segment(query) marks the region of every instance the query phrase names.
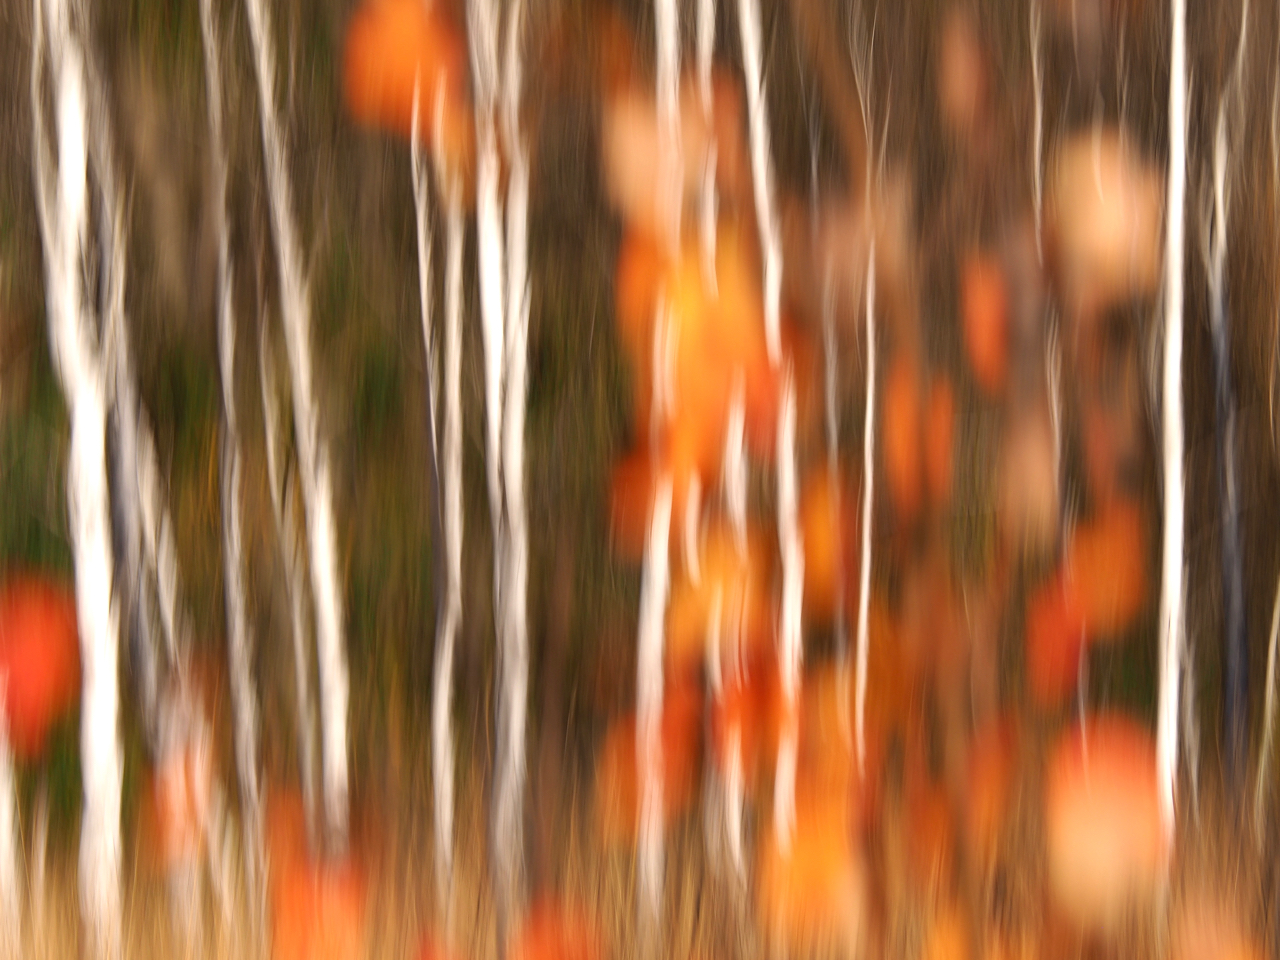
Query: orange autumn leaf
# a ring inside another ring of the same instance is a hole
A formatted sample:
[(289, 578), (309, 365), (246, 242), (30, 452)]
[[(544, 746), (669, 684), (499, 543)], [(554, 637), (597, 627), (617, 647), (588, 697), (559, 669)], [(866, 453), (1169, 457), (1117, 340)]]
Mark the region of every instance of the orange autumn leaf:
[(1079, 604), (1091, 640), (1113, 636), (1127, 628), (1141, 611), (1146, 599), (1144, 534), (1139, 507), (1131, 502), (1119, 501), (1108, 507), (1091, 522), (1077, 527), (1067, 548), (1065, 565), (1071, 588), (1079, 598)]
[(922, 889), (929, 889), (937, 879), (949, 877), (953, 856), (955, 827), (948, 798), (941, 785), (933, 782), (921, 771), (913, 771), (908, 774), (906, 788), (906, 811), (908, 824), (907, 851), (909, 864), (916, 881)]
[(833, 938), (851, 949), (858, 941), (865, 915), (867, 897), (865, 867), (851, 830), (847, 807), (838, 798), (822, 804), (797, 807), (794, 829), (788, 846), (779, 845), (776, 830), (762, 830), (758, 869), (757, 895), (761, 918), (767, 929), (798, 951)]
[(965, 839), (970, 855), (980, 863), (988, 863), (994, 859), (1009, 811), (1010, 795), (1014, 784), (1017, 756), (1017, 730), (1013, 716), (1006, 716), (991, 721), (976, 733), (970, 748), (966, 771), (966, 785), (963, 818)]
[(806, 617), (817, 623), (829, 623), (834, 617), (842, 586), (847, 596), (851, 584), (857, 585), (858, 562), (858, 493), (838, 474), (834, 476), (824, 468), (812, 472), (805, 485), (800, 504), (800, 518), (805, 555), (803, 600)]
[[(606, 734), (596, 765), (596, 798), (598, 822), (601, 833), (607, 841), (630, 842), (634, 840), (638, 822), (641, 789), (638, 781), (636, 716), (632, 713), (614, 722)], [(664, 821), (680, 814), (691, 802), (697, 774), (703, 702), (699, 690), (691, 684), (683, 684), (668, 690), (663, 705), (660, 727), (663, 811)]]
[[(418, 88), (418, 122), (421, 139), (446, 155), (454, 171), (469, 172), (474, 148), (471, 110), (465, 99), (467, 60), (462, 40), (445, 21), (441, 6), (416, 0), (366, 0), (352, 19), (347, 32), (344, 59), (344, 89), (347, 105), (357, 122), (380, 127), (407, 139), (412, 135), (415, 84)], [(437, 102), (441, 109), (440, 130), (436, 129)]]
[(358, 870), (349, 863), (312, 865), (292, 863), (280, 867), (273, 877), (273, 956), (279, 960), (355, 960), (364, 954), (365, 881)]
[(749, 657), (769, 648), (774, 633), (770, 591), (772, 577), (771, 560), (762, 538), (750, 529), (741, 548), (727, 524), (714, 522), (706, 532), (699, 549), (700, 575), (696, 583), (688, 572), (677, 580), (672, 589), (667, 612), (666, 660), (668, 669), (674, 674), (683, 676), (696, 671), (706, 660), (709, 629), (718, 606), (719, 631), (716, 637), (717, 650), (722, 659), (732, 656)]
[(1075, 690), (1081, 653), (1086, 640), (1087, 624), (1076, 594), (1067, 588), (1060, 577), (1056, 576), (1038, 590), (1028, 602), (1026, 625), (1026, 657), (1028, 685), (1033, 701), (1042, 708), (1051, 708), (1060, 703)]
[(530, 910), (518, 934), (513, 940), (507, 952), (508, 960), (599, 960), (604, 954), (601, 938), (591, 924), (583, 917), (548, 900), (537, 902)]
[(944, 374), (934, 379), (928, 398), (925, 421), (925, 472), (929, 495), (933, 504), (938, 507), (945, 507), (950, 502), (953, 473), (953, 452), (955, 425), (955, 400), (950, 381)]
[(893, 362), (887, 373), (882, 390), (883, 403), (881, 447), (885, 474), (890, 499), (900, 520), (909, 524), (917, 516), (921, 503), (920, 399), (916, 370), (909, 358), (903, 355)]
[(970, 942), (968, 926), (964, 913), (953, 903), (943, 907), (937, 916), (933, 918), (921, 955), (923, 960), (970, 960)]
[(725, 676), (720, 693), (711, 704), (710, 733), (713, 760), (721, 771), (727, 771), (735, 750), (744, 781), (748, 784), (762, 782), (776, 753), (779, 734), (785, 719), (786, 709), (775, 657), (771, 653), (750, 658), (744, 669)]
[(1045, 813), (1050, 889), (1065, 916), (1081, 927), (1106, 933), (1116, 932), (1128, 910), (1153, 903), (1168, 868), (1171, 847), (1161, 822), (1155, 748), (1149, 732), (1119, 712), (1094, 714), (1062, 735), (1049, 757), (1045, 783)]
[(295, 790), (272, 794), (267, 807), (267, 839), (269, 851), (272, 923), (272, 956), (278, 960), (351, 960), (363, 956), (365, 933), (366, 882), (364, 872), (351, 856), (335, 861), (313, 861), (308, 848), (302, 800)]
[(56, 722), (72, 709), (78, 697), (80, 678), (79, 645), (75, 597), (70, 587), (33, 574), (9, 578), (0, 594), (0, 675), (4, 680), (4, 718), (11, 750), (19, 760), (32, 762), (42, 754), (48, 734)]
[(213, 757), (207, 745), (194, 742), (171, 752), (151, 774), (141, 813), (147, 850), (155, 866), (162, 870), (197, 860), (203, 852), (213, 783)]
[(1008, 355), (1008, 300), (1003, 271), (998, 261), (991, 254), (975, 253), (967, 257), (962, 267), (961, 282), (961, 306), (964, 340), (971, 369), (980, 388), (991, 398), (1003, 394), (1007, 377)]

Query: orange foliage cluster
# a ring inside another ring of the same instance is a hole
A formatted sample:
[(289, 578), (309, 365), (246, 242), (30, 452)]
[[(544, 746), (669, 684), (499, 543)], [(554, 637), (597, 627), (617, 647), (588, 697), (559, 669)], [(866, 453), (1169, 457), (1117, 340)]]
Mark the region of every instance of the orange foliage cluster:
[(415, 95), (418, 103), (417, 124), (421, 140), (442, 155), (448, 169), (468, 179), (474, 159), (474, 130), (467, 90), (467, 64), (465, 44), (439, 3), (430, 4), (417, 0), (365, 0), (348, 25), (344, 61), (344, 93), (348, 107), (357, 122), (384, 129), (408, 140), (413, 133)]
[(4, 720), (11, 749), (17, 758), (31, 763), (42, 755), (50, 729), (76, 704), (79, 692), (80, 660), (75, 598), (69, 586), (35, 575), (10, 577), (0, 592), (0, 675), (4, 689)]

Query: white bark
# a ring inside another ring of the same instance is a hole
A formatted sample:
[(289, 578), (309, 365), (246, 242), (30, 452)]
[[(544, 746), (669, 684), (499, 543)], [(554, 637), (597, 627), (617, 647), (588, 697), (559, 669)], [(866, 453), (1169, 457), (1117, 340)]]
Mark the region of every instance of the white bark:
[(1030, 49), (1034, 99), (1032, 159), (1033, 187), (1033, 205), (1037, 258), (1043, 263), (1042, 234), (1043, 187), (1043, 78), (1040, 54), (1041, 38), (1041, 0), (1030, 0)]
[(200, 8), (213, 183), (213, 214), (218, 253), (216, 312), (224, 426), (221, 481), (221, 497), (226, 623), (229, 677), (234, 723), (234, 744), (240, 790), (246, 892), (254, 918), (262, 907), (265, 860), (263, 841), (263, 813), (257, 749), (257, 705), (252, 676), (252, 644), (247, 613), (241, 505), (241, 443), (234, 395), (236, 331), (233, 307), (234, 271), (230, 248), (227, 201), (227, 161), (223, 127), (220, 41), (211, 0), (201, 0)]
[(762, 69), (760, 12), (758, 0), (739, 0), (739, 22), (742, 45), (747, 98), (750, 152), (755, 205), (763, 255), (766, 341), (770, 360), (777, 364), (781, 353), (780, 308), (782, 272), (782, 252), (780, 227), (774, 205), (774, 186), (766, 101)]
[(869, 645), (869, 612), (871, 559), (871, 539), (873, 522), (874, 448), (876, 374), (876, 343), (875, 304), (876, 267), (875, 246), (873, 239), (868, 260), (865, 309), (867, 366), (863, 461), (863, 496), (861, 526), (861, 559), (857, 632), (855, 712), (855, 735), (856, 753), (860, 776), (865, 770), (865, 714)]
[(291, 610), (291, 628), (298, 730), (301, 791), (305, 818), (310, 842), (314, 843), (316, 838), (316, 796), (314, 708), (312, 704), (311, 666), (307, 643), (308, 618), (306, 584), (306, 563), (298, 532), (301, 521), (292, 478), (284, 472), (282, 427), (272, 354), (269, 348), (266, 323), (260, 327), (260, 386), (263, 403), (265, 442), (274, 521), (285, 567)]
[(264, 0), (246, 0), (258, 89), (264, 161), (281, 290), (281, 307), (291, 379), (295, 427), (310, 561), (309, 565), (315, 612), (316, 642), (321, 701), (324, 809), (328, 839), (336, 850), (346, 849), (348, 809), (348, 763), (347, 722), (349, 687), (344, 636), (342, 587), (340, 583), (330, 467), (320, 433), (318, 404), (314, 394), (309, 293), (293, 216), (293, 204), (275, 88), (275, 68), (269, 19)]
[(795, 824), (795, 781), (798, 752), (799, 701), (803, 652), (802, 641), (802, 613), (805, 558), (803, 540), (797, 517), (797, 482), (795, 456), (796, 412), (796, 388), (793, 368), (787, 366), (778, 426), (777, 520), (783, 579), (779, 631), (780, 676), (786, 716), (779, 738), (774, 797), (774, 828), (782, 851), (789, 850)]
[[(73, 12), (65, 0), (35, 2), (32, 83), (36, 193), (45, 263), (48, 319), (52, 352), (70, 413), (72, 433), (68, 467), (68, 509), (76, 573), (76, 601), (80, 628), (82, 685), (81, 744), (84, 795), (80, 855), (80, 895), (92, 952), (113, 957), (120, 954), (120, 828), (122, 761), (118, 730), (118, 612), (111, 595), (113, 563), (106, 465), (106, 379), (94, 334), (95, 324), (87, 306), (81, 271), (88, 217), (86, 70), (83, 51), (73, 28)], [(44, 75), (46, 29), (56, 115), (57, 165), (47, 143), (41, 82)]]
[(1183, 257), (1187, 152), (1186, 0), (1172, 0), (1172, 45), (1169, 105), (1170, 149), (1167, 190), (1165, 287), (1164, 292), (1165, 326), (1163, 360), (1162, 429), (1164, 497), (1163, 520), (1164, 529), (1159, 614), (1160, 639), (1157, 744), (1157, 765), (1162, 826), (1171, 839), (1175, 822), (1175, 790), (1178, 750), (1179, 683), (1183, 653), (1184, 529), (1184, 446), (1182, 415)]
[(518, 1), (511, 6), (508, 24), (502, 119), (508, 164), (506, 208), (506, 256), (504, 391), (502, 469), (504, 484), (507, 538), (502, 585), (502, 629), (499, 664), (498, 780), (495, 812), (495, 831), (506, 853), (501, 862), (507, 872), (502, 881), (509, 905), (518, 903), (523, 877), (523, 831), (522, 827), (529, 662), (526, 605), (528, 573), (528, 533), (524, 491), (524, 440), (527, 387), (527, 348), (530, 302), (527, 272), (527, 225), (530, 170), (527, 150), (520, 139), (519, 110), (522, 71), (520, 54), (522, 7)]
[(656, 923), (661, 913), (663, 858), (663, 767), (661, 735), (663, 676), (664, 624), (669, 586), (669, 537), (672, 507), (672, 478), (665, 473), (657, 483), (647, 539), (642, 577), (638, 639), (637, 700), (637, 756), (640, 796), (637, 865), (639, 875), (641, 912), (647, 922)]
[(0, 676), (0, 957), (18, 957), (21, 940), (21, 897), (19, 873), (20, 846), (13, 760), (9, 746), (7, 728), (3, 721), (7, 683), (5, 677)]

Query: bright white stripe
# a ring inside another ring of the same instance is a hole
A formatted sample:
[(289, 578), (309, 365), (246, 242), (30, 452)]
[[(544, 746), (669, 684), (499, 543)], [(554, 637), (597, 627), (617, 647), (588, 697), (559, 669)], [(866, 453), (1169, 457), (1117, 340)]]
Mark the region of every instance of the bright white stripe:
[(528, 533), (524, 492), (524, 440), (527, 387), (527, 345), (530, 303), (527, 269), (527, 232), (529, 176), (528, 155), (519, 135), (521, 4), (515, 3), (509, 14), (502, 108), (509, 166), (506, 205), (507, 286), (505, 292), (505, 374), (502, 451), (507, 533), (502, 590), (503, 615), (499, 665), (502, 696), (499, 704), (498, 751), (499, 762), (495, 816), (496, 833), (504, 853), (499, 863), (506, 872), (503, 888), (511, 906), (517, 904), (523, 878), (523, 841), (522, 818), (526, 760), (525, 756), (529, 662), (526, 605), (528, 573)]
[(1032, 0), (1030, 7), (1030, 46), (1034, 99), (1033, 130), (1033, 201), (1037, 259), (1043, 263), (1042, 242), (1043, 164), (1043, 78), (1040, 57), (1041, 33), (1041, 9), (1040, 0)]
[(663, 694), (664, 621), (669, 587), (668, 553), (673, 490), (671, 476), (665, 473), (657, 483), (646, 546), (641, 589), (638, 643), (636, 751), (641, 795), (637, 862), (642, 909), (651, 921), (660, 916), (663, 864), (663, 791), (661, 725)]
[(286, 573), (291, 610), (291, 629), (298, 731), (301, 792), (309, 841), (315, 842), (316, 816), (315, 733), (313, 722), (310, 661), (306, 640), (308, 617), (306, 601), (306, 567), (298, 533), (300, 521), (294, 487), (281, 462), (284, 456), (278, 393), (275, 378), (275, 364), (267, 326), (264, 321), (260, 326), (259, 367), (268, 473), (274, 521)]
[[(93, 334), (93, 318), (87, 315), (80, 273), (87, 225), (87, 115), (83, 50), (72, 32), (72, 12), (62, 0), (34, 0), (32, 98), (37, 202), (45, 263), (48, 319), (53, 356), (70, 412), (71, 438), (68, 462), (68, 512), (76, 574), (76, 597), (81, 645), (81, 757), (84, 792), (79, 863), (81, 902), (92, 948), (116, 956), (120, 949), (120, 897), (122, 757), (118, 731), (118, 612), (111, 595), (113, 569), (106, 470), (106, 382)], [(47, 143), (41, 81), (44, 75), (46, 26), (56, 114), (57, 164)]]
[(795, 457), (796, 413), (796, 388), (793, 368), (787, 367), (778, 426), (778, 468), (777, 481), (778, 525), (783, 577), (780, 626), (780, 677), (789, 720), (779, 741), (774, 800), (775, 830), (782, 848), (788, 850), (794, 826), (795, 782), (798, 746), (798, 708), (803, 654), (802, 639), (802, 613), (805, 558), (803, 540), (797, 517), (798, 496)]
[(1158, 723), (1157, 728), (1157, 764), (1161, 820), (1166, 834), (1172, 839), (1175, 822), (1175, 790), (1178, 750), (1179, 683), (1182, 656), (1184, 565), (1184, 441), (1182, 433), (1182, 375), (1184, 206), (1187, 152), (1186, 55), (1185, 44), (1185, 0), (1172, 0), (1172, 43), (1169, 106), (1170, 146), (1166, 220), (1165, 322), (1163, 381), (1164, 539), (1161, 572)]
[(18, 957), (21, 939), (20, 882), (18, 871), (19, 850), (18, 829), (18, 816), (12, 755), (9, 747), (7, 726), (4, 722), (7, 678), (0, 674), (0, 955)]
[(869, 644), (869, 604), (871, 561), (871, 539), (873, 519), (874, 442), (876, 377), (876, 346), (875, 303), (876, 267), (874, 238), (869, 252), (866, 287), (866, 310), (867, 378), (864, 427), (863, 473), (862, 536), (855, 678), (855, 740), (859, 771), (863, 774), (865, 767), (865, 713)]
[(1265, 693), (1262, 723), (1262, 740), (1257, 766), (1258, 771), (1255, 792), (1255, 832), (1259, 843), (1265, 839), (1265, 809), (1275, 730), (1276, 696), (1276, 675), (1277, 643), (1280, 638), (1280, 582), (1278, 582), (1273, 607), (1269, 637), (1265, 682)]
[(748, 105), (749, 136), (755, 204), (764, 260), (764, 278), (766, 342), (770, 359), (776, 364), (781, 357), (780, 310), (782, 267), (782, 250), (777, 219), (774, 208), (774, 188), (766, 100), (762, 76), (759, 0), (739, 0), (739, 17)]
[(245, 569), (241, 508), (241, 448), (234, 394), (236, 333), (233, 306), (233, 268), (230, 250), (227, 209), (227, 162), (223, 128), (220, 50), (211, 0), (201, 0), (200, 8), (213, 173), (214, 221), (218, 247), (217, 325), (225, 432), (223, 445), (222, 508), (228, 662), (234, 725), (234, 740), (241, 799), (246, 893), (256, 915), (262, 901), (265, 866), (262, 817), (263, 813), (257, 751), (257, 703), (251, 675), (251, 642), (245, 592)]
[(275, 89), (275, 66), (271, 46), (271, 29), (264, 0), (246, 0), (257, 81), (263, 152), (281, 290), (281, 308), (291, 378), (296, 436), (309, 547), (311, 581), (315, 608), (317, 656), (321, 695), (324, 804), (329, 838), (336, 849), (346, 849), (348, 809), (348, 763), (347, 720), (349, 691), (344, 638), (343, 598), (337, 568), (337, 549), (330, 468), (320, 435), (318, 406), (314, 395), (309, 295), (292, 210), (293, 205)]
[(443, 434), (443, 470), (442, 479), (446, 565), (446, 614), (437, 643), (436, 689), (433, 701), (434, 768), (437, 790), (437, 842), (441, 844), (442, 863), (447, 867), (452, 863), (453, 785), (453, 746), (449, 732), (454, 648), (461, 615), (461, 566), (464, 526), (462, 499), (461, 427), (461, 345), (463, 218), (459, 186), (455, 183), (447, 194), (444, 372), (445, 404)]

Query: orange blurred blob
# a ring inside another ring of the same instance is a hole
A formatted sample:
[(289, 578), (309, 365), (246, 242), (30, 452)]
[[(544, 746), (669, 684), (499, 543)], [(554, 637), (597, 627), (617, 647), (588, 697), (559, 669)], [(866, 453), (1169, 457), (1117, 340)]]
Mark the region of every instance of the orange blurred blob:
[(1038, 590), (1029, 603), (1027, 617), (1027, 654), (1028, 676), (1034, 700), (1043, 707), (1051, 707), (1074, 690), (1081, 648), (1084, 644), (1113, 639), (1134, 623), (1146, 600), (1144, 533), (1137, 504), (1116, 502), (1088, 523), (1077, 526), (1065, 550), (1063, 571)]
[(5, 676), (4, 711), (9, 743), (15, 757), (22, 761), (33, 762), (43, 753), (46, 740), (53, 725), (73, 707), (78, 698), (80, 679), (79, 645), (75, 597), (70, 587), (36, 575), (19, 575), (8, 580), (0, 594), (0, 675)]
[(805, 555), (803, 600), (806, 618), (820, 624), (829, 623), (834, 617), (842, 585), (847, 593), (849, 583), (857, 583), (858, 561), (858, 492), (840, 477), (825, 469), (817, 469), (810, 474), (801, 497), (800, 516)]
[(953, 454), (955, 423), (955, 399), (949, 378), (941, 374), (934, 380), (930, 389), (925, 418), (925, 475), (930, 499), (935, 506), (944, 507), (950, 502), (953, 474)]
[(970, 366), (979, 387), (991, 398), (1003, 395), (1007, 379), (1008, 357), (1008, 298), (1003, 270), (995, 257), (986, 253), (973, 253), (966, 258), (961, 272), (961, 309), (964, 339)]
[(908, 773), (906, 787), (907, 845), (908, 861), (917, 884), (923, 889), (930, 889), (939, 878), (949, 878), (953, 861), (954, 835), (955, 829), (947, 796), (941, 785), (931, 781), (921, 769)]
[(519, 933), (510, 946), (507, 953), (508, 960), (597, 960), (605, 954), (600, 936), (585, 919), (548, 900), (543, 900), (531, 908)]
[(1080, 656), (1086, 640), (1086, 622), (1076, 594), (1065, 586), (1061, 578), (1055, 576), (1038, 590), (1028, 602), (1026, 628), (1026, 667), (1030, 694), (1036, 704), (1045, 709), (1055, 707), (1074, 691), (1078, 676)]
[(679, 223), (689, 218), (711, 173), (721, 195), (737, 194), (746, 182), (749, 169), (743, 127), (745, 112), (739, 83), (724, 71), (714, 70), (711, 80), (711, 102), (704, 105), (699, 86), (690, 80), (683, 83), (679, 107), (679, 168), (664, 171), (664, 130), (650, 86), (642, 90), (627, 83), (613, 90), (605, 97), (601, 135), (603, 177), (611, 202), (629, 226), (655, 237), (663, 237)]
[(995, 857), (1007, 816), (1016, 763), (1017, 731), (1013, 717), (1004, 717), (993, 721), (977, 732), (972, 743), (967, 765), (965, 802), (963, 817), (965, 839), (971, 859), (978, 863), (990, 863)]
[(1110, 505), (1091, 522), (1077, 527), (1066, 551), (1066, 567), (1072, 588), (1079, 598), (1080, 609), (1091, 639), (1113, 636), (1130, 626), (1141, 611), (1146, 599), (1144, 532), (1139, 508), (1136, 503), (1120, 501)]
[[(469, 175), (474, 153), (472, 114), (466, 99), (467, 57), (462, 40), (444, 18), (441, 5), (414, 0), (365, 0), (348, 25), (344, 59), (344, 92), (348, 107), (357, 122), (382, 128), (407, 139), (412, 135), (415, 84), (419, 88), (418, 124), (422, 142), (443, 153), (451, 170)], [(437, 102), (441, 111), (439, 131), (436, 127)]]
[[(605, 737), (596, 766), (596, 802), (599, 828), (604, 838), (612, 842), (633, 842), (636, 834), (641, 794), (637, 766), (637, 720), (633, 712), (612, 724)], [(666, 822), (683, 812), (691, 802), (697, 777), (702, 716), (702, 695), (694, 684), (686, 683), (667, 689), (660, 725), (663, 816)]]
[(970, 960), (970, 945), (968, 925), (963, 913), (955, 903), (947, 903), (932, 920), (921, 955), (923, 960)]
[(142, 817), (147, 850), (154, 865), (161, 870), (167, 870), (180, 864), (198, 861), (203, 854), (213, 782), (213, 758), (207, 744), (192, 743), (171, 752), (150, 776), (150, 788), (145, 795)]
[(1264, 955), (1259, 944), (1240, 917), (1238, 910), (1225, 899), (1199, 894), (1188, 898), (1180, 907), (1178, 916), (1173, 924), (1171, 957), (1175, 960), (1262, 960)]
[(446, 948), (432, 936), (428, 934), (423, 937), (420, 943), (418, 952), (416, 956), (417, 960), (455, 960), (455, 955)]
[(999, 458), (997, 516), (1003, 537), (1015, 555), (1024, 552), (1031, 555), (1047, 552), (1055, 546), (1059, 525), (1058, 462), (1052, 423), (1047, 406), (1032, 405), (1010, 410)]
[(341, 861), (313, 861), (308, 852), (302, 803), (296, 792), (273, 795), (268, 808), (268, 842), (271, 872), (272, 956), (278, 960), (353, 960), (364, 955), (366, 892), (365, 872), (349, 857)]
[(1090, 716), (1082, 726), (1066, 731), (1052, 751), (1046, 771), (1045, 810), (1050, 889), (1065, 916), (1082, 928), (1104, 933), (1116, 933), (1128, 910), (1152, 903), (1165, 877), (1171, 848), (1160, 820), (1155, 749), (1149, 734), (1131, 719), (1113, 712)]
[(860, 936), (866, 911), (866, 887), (865, 866), (853, 839), (848, 810), (840, 797), (809, 806), (797, 804), (795, 825), (789, 848), (779, 845), (776, 830), (762, 830), (757, 892), (761, 918), (766, 928), (797, 950), (834, 939), (852, 950)]
[(771, 764), (776, 755), (779, 736), (786, 719), (787, 710), (775, 656), (767, 653), (750, 659), (742, 670), (733, 670), (724, 678), (722, 689), (711, 705), (710, 734), (713, 760), (721, 771), (727, 771), (732, 755), (736, 750), (745, 784), (762, 784), (772, 769)]
[(1142, 160), (1119, 129), (1105, 129), (1077, 135), (1063, 146), (1045, 198), (1049, 254), (1071, 316), (1092, 323), (1108, 306), (1155, 292), (1161, 266), (1161, 234), (1163, 219), (1163, 187), (1161, 173)]
[(900, 520), (909, 523), (915, 519), (921, 506), (922, 492), (921, 486), (920, 409), (919, 383), (914, 365), (907, 356), (901, 355), (889, 368), (883, 387), (882, 441), (881, 448), (889, 496)]
[(706, 660), (709, 628), (718, 605), (719, 631), (715, 641), (720, 658), (735, 657), (739, 660), (769, 649), (773, 634), (771, 558), (761, 537), (749, 529), (742, 554), (728, 524), (714, 522), (708, 530), (699, 551), (700, 578), (695, 584), (689, 574), (679, 579), (672, 590), (667, 612), (666, 659), (668, 670), (677, 675), (687, 675), (696, 671)]

